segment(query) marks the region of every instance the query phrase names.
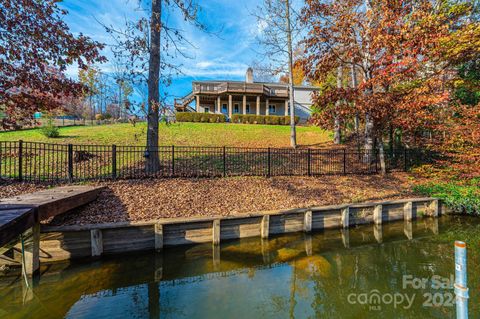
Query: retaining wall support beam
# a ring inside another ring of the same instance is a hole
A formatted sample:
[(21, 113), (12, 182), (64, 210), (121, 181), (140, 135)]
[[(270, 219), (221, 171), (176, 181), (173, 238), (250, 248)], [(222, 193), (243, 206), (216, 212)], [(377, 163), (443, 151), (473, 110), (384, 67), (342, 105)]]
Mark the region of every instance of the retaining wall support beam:
[(218, 219), (213, 221), (212, 236), (213, 245), (219, 245), (220, 243), (220, 219), (219, 221)]
[(373, 218), (374, 224), (378, 225), (382, 224), (383, 218), (383, 205), (379, 204), (381, 205), (375, 205), (373, 214)]
[(103, 253), (103, 240), (102, 231), (99, 229), (93, 229), (90, 231), (91, 235), (91, 256), (94, 257), (101, 256)]
[(312, 212), (313, 211), (309, 210), (305, 212), (304, 217), (304, 232), (309, 233), (312, 231)]
[(155, 240), (155, 249), (158, 251), (163, 249), (163, 225), (161, 224), (155, 224), (154, 228)]
[(408, 202), (404, 204), (404, 220), (407, 221), (411, 221), (413, 218), (413, 204), (412, 202)]
[(265, 215), (262, 217), (261, 226), (261, 238), (264, 239), (268, 238), (269, 236), (269, 229), (270, 217), (269, 215)]
[(347, 228), (349, 227), (349, 223), (350, 207), (348, 206), (341, 210), (341, 216), (342, 228), (346, 229)]
[(24, 267), (24, 271), (27, 276), (32, 276), (38, 272), (40, 268), (40, 223), (36, 222), (34, 226), (25, 233), (25, 237), (27, 237), (24, 247), (23, 256), (25, 264)]
[(432, 210), (432, 217), (438, 218), (441, 214), (440, 211), (440, 204), (438, 199), (433, 199), (430, 205), (430, 209)]

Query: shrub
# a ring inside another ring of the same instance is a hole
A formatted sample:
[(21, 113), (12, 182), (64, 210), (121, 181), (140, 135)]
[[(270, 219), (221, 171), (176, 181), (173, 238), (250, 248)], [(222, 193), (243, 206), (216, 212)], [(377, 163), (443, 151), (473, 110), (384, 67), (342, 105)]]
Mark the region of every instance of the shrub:
[(101, 121), (105, 119), (104, 115), (102, 114), (97, 114), (96, 113), (95, 118), (97, 121)]
[(224, 123), (225, 121), (225, 115), (221, 114), (203, 113), (183, 112), (180, 112), (176, 113), (176, 118), (177, 122), (192, 122), (213, 123)]
[(256, 123), (257, 124), (265, 124), (265, 117), (260, 115), (258, 115), (258, 117), (257, 115), (255, 119)]
[(425, 195), (439, 198), (450, 208), (455, 212), (473, 215), (480, 215), (480, 185), (478, 179), (473, 179), (466, 183), (460, 184), (453, 182), (447, 182), (429, 183), (415, 186), (413, 190)]
[(41, 132), (45, 137), (50, 138), (56, 138), (60, 136), (59, 128), (58, 127), (54, 125), (53, 119), (49, 118), (47, 121), (47, 123), (41, 128)]

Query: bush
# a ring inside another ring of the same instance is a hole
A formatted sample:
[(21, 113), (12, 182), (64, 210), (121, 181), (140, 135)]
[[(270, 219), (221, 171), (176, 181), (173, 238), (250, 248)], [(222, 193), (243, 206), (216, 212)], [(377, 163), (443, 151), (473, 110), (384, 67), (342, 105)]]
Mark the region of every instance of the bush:
[(49, 118), (47, 121), (47, 123), (41, 128), (41, 132), (45, 137), (50, 138), (58, 138), (60, 135), (59, 129), (58, 127), (54, 125), (53, 119)]
[[(231, 123), (256, 124), (283, 125), (290, 125), (290, 116), (277, 116), (271, 115), (267, 116), (263, 115), (247, 114), (246, 115), (240, 114), (233, 114), (231, 118)], [(190, 122), (213, 123), (222, 123), (226, 122), (226, 116), (222, 114), (205, 113), (185, 112), (177, 112), (176, 115), (176, 120), (179, 122)], [(299, 120), (299, 116), (295, 116), (295, 121), (298, 125)]]
[(176, 120), (179, 122), (191, 122), (212, 123), (224, 123), (226, 119), (225, 120), (225, 115), (221, 114), (204, 113), (184, 112), (179, 112), (177, 113), (176, 114)]
[(447, 182), (429, 183), (415, 186), (413, 190), (424, 195), (440, 198), (450, 209), (457, 213), (463, 213), (473, 215), (480, 215), (480, 181), (477, 179), (473, 179), (466, 183), (460, 184), (453, 182)]
[(97, 114), (96, 113), (95, 118), (97, 121), (101, 121), (105, 119), (104, 115), (102, 114)]

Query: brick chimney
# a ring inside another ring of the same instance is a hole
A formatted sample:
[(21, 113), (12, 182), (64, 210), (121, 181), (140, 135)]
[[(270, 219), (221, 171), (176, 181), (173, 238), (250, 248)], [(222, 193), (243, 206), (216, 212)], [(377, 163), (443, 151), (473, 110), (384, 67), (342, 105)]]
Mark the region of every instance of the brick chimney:
[(254, 82), (253, 75), (253, 69), (250, 67), (249, 67), (246, 72), (246, 83), (252, 83)]

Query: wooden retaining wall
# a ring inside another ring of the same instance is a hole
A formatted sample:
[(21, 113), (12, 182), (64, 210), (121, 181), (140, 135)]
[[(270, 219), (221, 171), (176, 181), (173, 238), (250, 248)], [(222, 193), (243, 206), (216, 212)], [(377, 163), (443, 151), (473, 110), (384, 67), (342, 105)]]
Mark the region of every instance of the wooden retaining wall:
[(308, 232), (334, 228), (347, 228), (354, 225), (373, 223), (380, 226), (383, 222), (402, 220), (409, 221), (418, 217), (437, 217), (447, 211), (436, 198), (416, 198), (412, 199), (356, 204), (315, 207), (247, 214), (223, 217), (168, 219), (164, 219), (147, 222), (130, 222), (57, 227), (45, 226), (41, 227), (40, 257), (42, 262), (50, 262), (63, 260), (137, 251), (161, 249), (165, 246), (171, 246), (211, 242), (216, 245), (225, 240), (259, 236), (267, 239), (270, 235), (297, 232)]

